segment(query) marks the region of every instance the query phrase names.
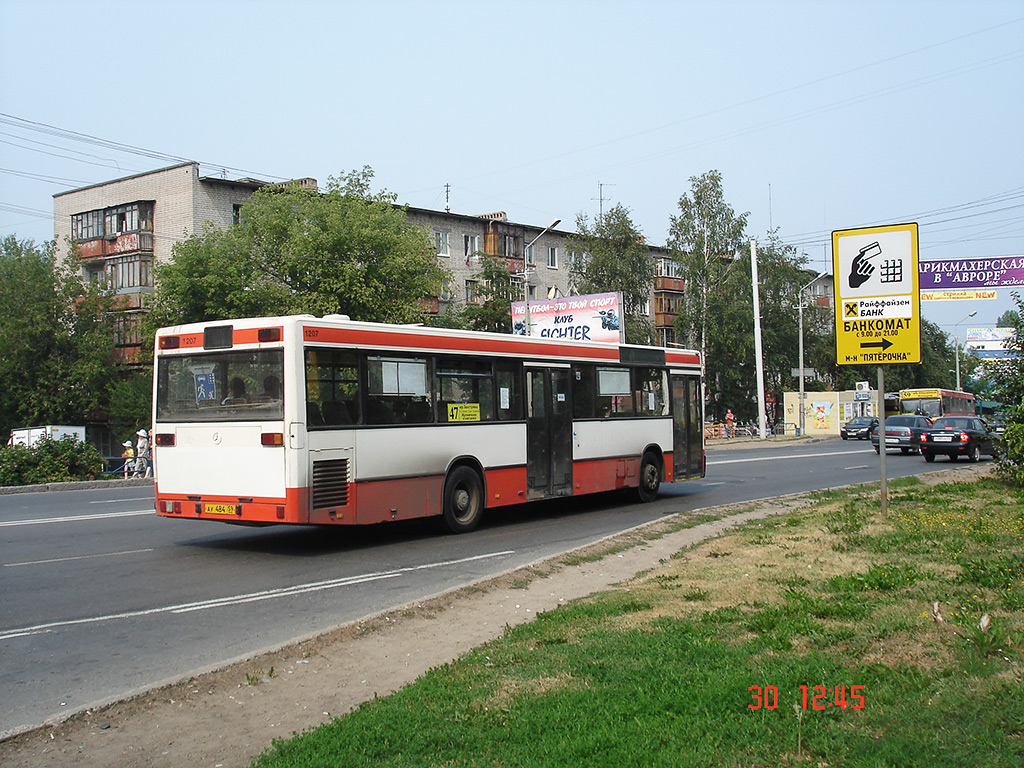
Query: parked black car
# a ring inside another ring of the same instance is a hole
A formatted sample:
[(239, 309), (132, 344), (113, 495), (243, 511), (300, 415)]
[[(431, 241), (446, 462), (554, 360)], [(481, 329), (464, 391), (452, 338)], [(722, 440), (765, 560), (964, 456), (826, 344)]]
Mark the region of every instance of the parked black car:
[(926, 461), (931, 462), (940, 454), (949, 456), (951, 461), (955, 461), (960, 455), (967, 456), (972, 463), (978, 461), (982, 454), (995, 457), (995, 433), (981, 418), (975, 417), (955, 416), (936, 419), (931, 428), (923, 433), (920, 438), (920, 450)]
[[(920, 436), (932, 426), (932, 420), (924, 416), (907, 414), (887, 417), (885, 421), (885, 440), (884, 444), (887, 449), (898, 448), (905, 454), (919, 452)], [(879, 430), (877, 425), (871, 430), (871, 441), (877, 454), (879, 451)]]
[(853, 418), (845, 424), (840, 427), (840, 435), (843, 440), (850, 439), (864, 440), (869, 438), (871, 430), (877, 426), (878, 420), (877, 418), (865, 416), (859, 416)]

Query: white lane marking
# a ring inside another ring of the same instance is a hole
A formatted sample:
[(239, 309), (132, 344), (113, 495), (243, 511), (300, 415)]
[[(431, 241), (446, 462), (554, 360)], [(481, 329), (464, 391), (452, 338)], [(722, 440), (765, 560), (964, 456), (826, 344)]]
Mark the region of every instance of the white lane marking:
[(58, 628), (99, 623), (112, 620), (133, 618), (166, 613), (184, 613), (211, 608), (218, 608), (286, 596), (290, 596), (396, 577), (416, 571), (461, 564), (514, 554), (514, 549), (458, 559), (405, 567), (388, 571), (365, 574), (251, 593), (135, 611), (47, 623), (0, 632), (0, 641), (47, 632)]
[(12, 563), (4, 563), (3, 567), (15, 567), (32, 565), (49, 564), (72, 561), (96, 558), (113, 557), (115, 556), (151, 552), (155, 551), (151, 548), (141, 549), (117, 552), (78, 556), (32, 561), (28, 561)]
[(798, 454), (778, 456), (774, 455), (751, 458), (713, 461), (707, 461), (707, 466), (754, 462), (798, 459), (856, 454), (862, 453), (864, 449), (858, 450), (831, 452), (826, 452), (810, 454)]
[(111, 513), (101, 513), (82, 515), (8, 521), (4, 522), (0, 522), (0, 527), (10, 527), (26, 525), (33, 525), (101, 519), (126, 517), (146, 515), (150, 515), (157, 516), (154, 509), (143, 510)]
[(843, 467), (844, 471), (848, 471), (866, 469), (870, 468), (870, 465), (858, 465), (854, 466)]
[(140, 501), (153, 501), (156, 496), (147, 496), (145, 497), (137, 497), (121, 499), (95, 500), (87, 502), (90, 504), (101, 504), (118, 503)]

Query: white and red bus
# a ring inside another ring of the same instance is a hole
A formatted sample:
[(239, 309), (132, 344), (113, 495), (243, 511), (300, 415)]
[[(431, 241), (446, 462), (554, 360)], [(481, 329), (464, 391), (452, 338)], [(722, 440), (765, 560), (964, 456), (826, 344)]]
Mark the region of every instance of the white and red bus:
[(305, 315), (192, 324), (161, 329), (156, 336), (153, 438), (157, 511), (159, 515), (247, 524), (368, 524), (439, 515), (453, 532), (472, 531), (486, 508), (629, 488), (644, 502), (656, 497), (660, 483), (704, 476), (701, 363), (697, 352), (613, 344), (583, 343), (508, 335), (350, 321), (347, 317)]
[(975, 399), (974, 395), (966, 392), (933, 388), (905, 389), (899, 391), (900, 413), (924, 415), (932, 419), (947, 415), (958, 416), (973, 416), (977, 414)]

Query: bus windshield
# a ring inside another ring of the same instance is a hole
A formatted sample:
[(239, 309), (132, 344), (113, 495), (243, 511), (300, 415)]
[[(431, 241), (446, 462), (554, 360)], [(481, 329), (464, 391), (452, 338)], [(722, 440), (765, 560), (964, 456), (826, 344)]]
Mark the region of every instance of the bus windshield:
[(156, 417), (158, 421), (175, 422), (262, 421), (283, 420), (283, 349), (239, 350), (179, 356), (162, 356), (158, 361), (156, 395)]
[(924, 415), (933, 419), (942, 415), (941, 411), (939, 398), (913, 398), (900, 401), (901, 413)]

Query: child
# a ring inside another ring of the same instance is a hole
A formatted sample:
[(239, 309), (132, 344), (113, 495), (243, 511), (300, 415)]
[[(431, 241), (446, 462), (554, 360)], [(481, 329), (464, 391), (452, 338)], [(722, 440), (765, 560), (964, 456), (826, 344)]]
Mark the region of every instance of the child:
[(128, 479), (129, 473), (133, 467), (134, 452), (131, 441), (125, 441), (122, 445), (124, 449), (121, 456), (124, 460), (123, 469), (124, 479)]

